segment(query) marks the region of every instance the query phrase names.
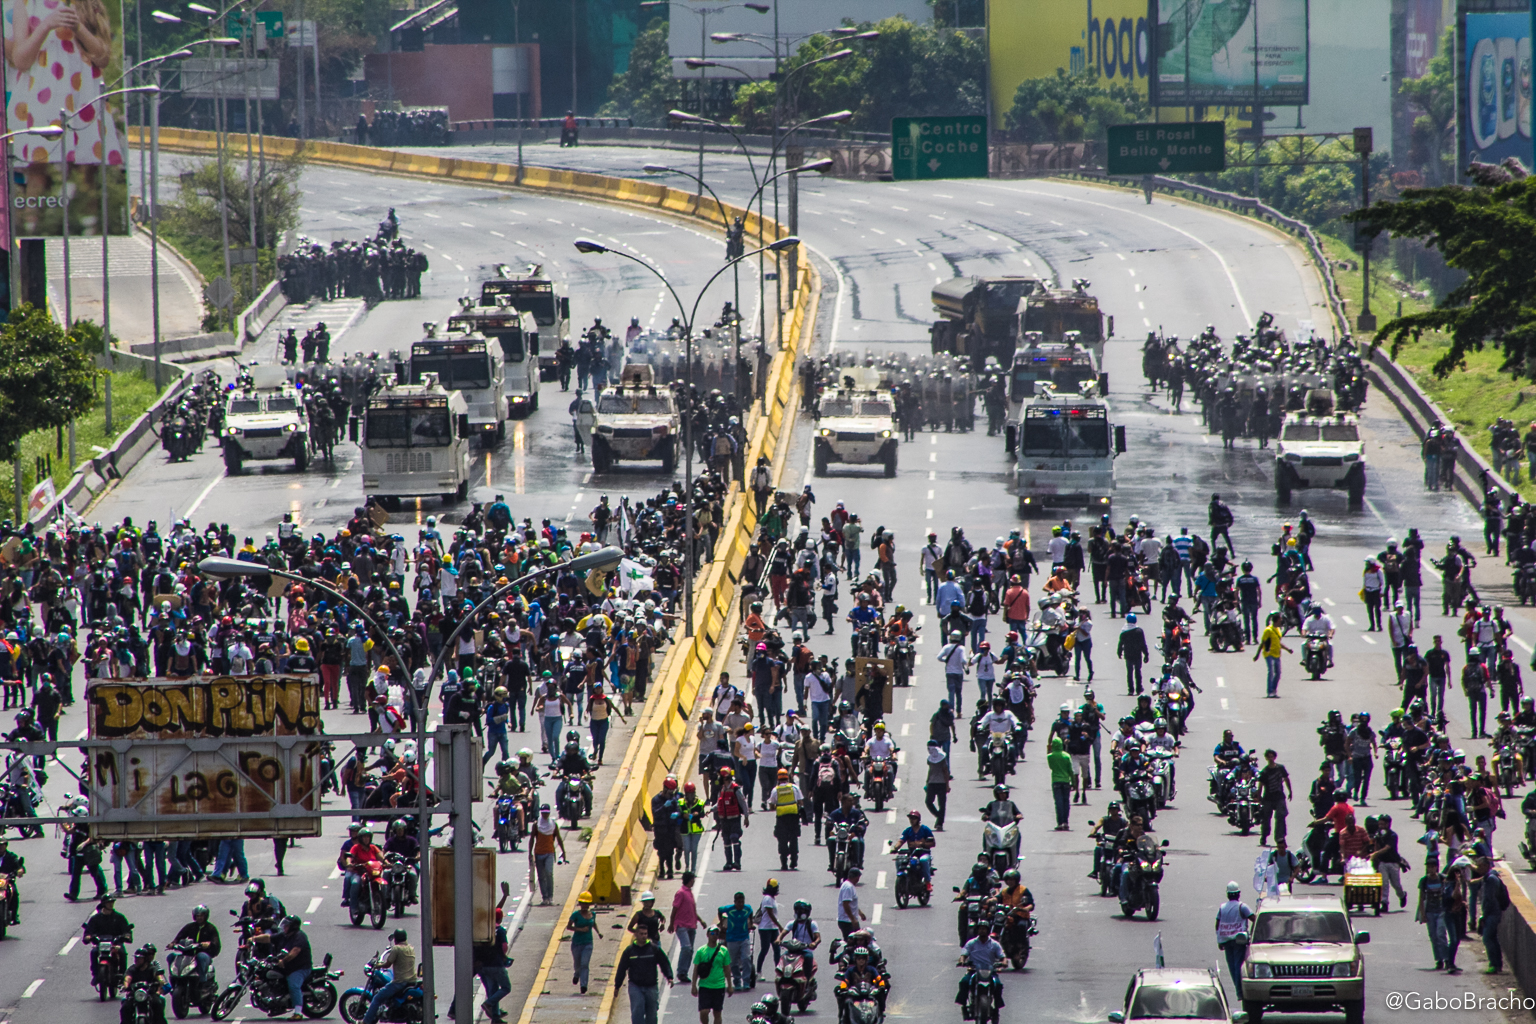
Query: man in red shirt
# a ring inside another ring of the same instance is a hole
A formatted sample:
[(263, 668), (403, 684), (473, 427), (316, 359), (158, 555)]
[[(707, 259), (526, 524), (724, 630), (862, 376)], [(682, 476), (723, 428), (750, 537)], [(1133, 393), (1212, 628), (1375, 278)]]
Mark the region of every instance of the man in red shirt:
[[(1327, 826), (1330, 831), (1321, 855), (1318, 859), (1317, 867), (1320, 875), (1326, 884), (1326, 875), (1333, 869), (1342, 875), (1344, 862), (1340, 858), (1340, 834), (1355, 818), (1354, 808), (1349, 804), (1347, 792), (1340, 790), (1335, 794), (1333, 806), (1320, 817), (1312, 822), (1313, 827)], [(1332, 868), (1336, 862), (1338, 867)]]
[(743, 829), (747, 826), (750, 813), (750, 801), (743, 793), (741, 786), (735, 782), (731, 768), (722, 768), (720, 774), (723, 780), (714, 808), (718, 831), (725, 840), (726, 862), (722, 870), (741, 870), (741, 840)]

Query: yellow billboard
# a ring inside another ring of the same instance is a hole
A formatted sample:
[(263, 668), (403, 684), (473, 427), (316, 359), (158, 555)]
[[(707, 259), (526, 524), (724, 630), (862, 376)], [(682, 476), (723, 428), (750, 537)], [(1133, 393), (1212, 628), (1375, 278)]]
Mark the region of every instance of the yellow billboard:
[(990, 71), (994, 120), (1000, 125), (1011, 107), (1018, 85), (1026, 79), (1053, 76), (1058, 68), (1075, 72), (1089, 66), (1097, 68), (1107, 83), (1131, 84), (1142, 97), (1148, 94), (1148, 76), (1153, 72), (1151, 0), (988, 0)]

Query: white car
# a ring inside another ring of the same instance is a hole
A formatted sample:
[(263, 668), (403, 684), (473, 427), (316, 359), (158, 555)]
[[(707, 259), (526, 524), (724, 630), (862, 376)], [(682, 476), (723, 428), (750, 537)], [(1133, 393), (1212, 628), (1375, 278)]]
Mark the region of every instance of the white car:
[(898, 439), (894, 417), (894, 404), (889, 394), (849, 389), (827, 391), (818, 407), (816, 435), (814, 439), (814, 466), (816, 476), (825, 476), (830, 463), (853, 465), (883, 465), (885, 477), (896, 477)]
[(296, 470), (304, 471), (308, 464), (308, 426), (302, 398), (298, 390), (288, 382), (285, 368), (278, 366), (253, 366), (248, 368), (249, 383), (229, 392), (226, 403), (223, 432), (219, 439), (227, 473), (238, 476), (245, 462), (293, 458)]
[(1293, 490), (1312, 488), (1342, 489), (1347, 491), (1350, 509), (1362, 507), (1366, 483), (1366, 462), (1358, 417), (1341, 412), (1323, 416), (1293, 413), (1284, 420), (1275, 450), (1275, 487), (1279, 503), (1288, 504)]

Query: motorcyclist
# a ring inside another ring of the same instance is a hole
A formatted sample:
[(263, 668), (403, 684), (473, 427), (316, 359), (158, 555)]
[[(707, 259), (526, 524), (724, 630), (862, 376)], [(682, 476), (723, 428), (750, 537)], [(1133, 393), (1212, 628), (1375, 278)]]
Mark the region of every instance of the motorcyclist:
[(990, 971), (996, 1007), (1004, 1006), (1002, 984), (996, 968), (1003, 960), (1005, 955), (1002, 946), (992, 937), (990, 924), (983, 923), (977, 930), (977, 934), (964, 945), (957, 965), (970, 967), (961, 982), (955, 1002), (963, 1008), (963, 1020), (973, 1019), (969, 998), (978, 970)]
[(284, 915), (284, 908), (280, 901), (266, 892), (265, 883), (260, 879), (254, 879), (247, 886), (245, 891), (247, 898), (240, 911), (239, 918), (242, 922), (254, 922), (264, 925)]
[[(115, 907), (115, 899), (109, 895), (98, 902), (96, 910), (83, 925), (82, 943), (88, 949), (101, 939), (124, 945), (133, 942), (133, 926)], [(97, 963), (94, 955), (90, 959), (92, 984), (97, 982)]]
[(384, 854), (398, 854), (409, 868), (406, 875), (407, 894), (408, 902), (412, 904), (417, 903), (417, 895), (420, 849), (420, 844), (416, 837), (410, 833), (405, 819), (396, 818), (389, 826), (389, 836), (384, 847)]
[[(11, 925), (20, 924), (19, 908), (20, 904), (19, 885), (19, 877), (25, 873), (25, 858), (9, 849), (9, 841), (0, 835), (0, 875), (10, 879), (13, 905), (9, 908), (10, 916), (6, 923)], [(7, 908), (0, 906), (0, 912), (5, 912)]]
[[(1009, 797), (1010, 789), (1005, 785), (995, 785), (993, 791), (994, 799), (982, 809), (983, 819), (1005, 829), (1010, 824), (1022, 823), (1022, 813), (1018, 807)], [(1013, 852), (1017, 854), (1017, 846)]]
[(582, 796), (583, 815), (590, 815), (592, 806), (592, 790), (587, 778), (594, 770), (590, 762), (580, 744), (580, 735), (575, 729), (567, 732), (567, 743), (556, 765), (556, 771), (567, 779), (562, 785), (576, 784)]
[(1341, 767), (1346, 759), (1346, 741), (1348, 730), (1343, 721), (1340, 710), (1329, 710), (1324, 723), (1318, 727), (1319, 743), (1328, 759)]
[[(1121, 813), (1121, 805), (1119, 801), (1110, 801), (1106, 814), (1093, 826), (1087, 837), (1096, 840), (1106, 837), (1117, 840), (1127, 827), (1128, 823)], [(1099, 877), (1099, 873), (1107, 867), (1104, 862), (1104, 852), (1101, 845), (1095, 843), (1093, 868), (1088, 877)]]
[(1302, 631), (1305, 637), (1322, 637), (1325, 641), (1325, 652), (1328, 667), (1333, 667), (1333, 650), (1331, 641), (1335, 633), (1334, 624), (1324, 611), (1320, 604), (1313, 604), (1311, 613), (1304, 623)]
[(815, 973), (814, 951), (820, 944), (822, 936), (817, 925), (811, 918), (812, 905), (806, 900), (797, 900), (793, 905), (793, 920), (781, 930), (778, 941), (782, 942), (790, 938), (805, 945), (805, 954), (808, 970), (811, 974)]
[(134, 985), (146, 986), (154, 1024), (165, 1024), (165, 1005), (162, 991), (165, 985), (165, 974), (155, 959), (157, 948), (152, 944), (146, 944), (135, 952), (134, 958), (125, 975), (122, 989), (124, 997), (120, 1009), (120, 1024), (131, 1024), (137, 1001), (133, 993)]
[(840, 970), (836, 976), (841, 983), (836, 990), (840, 1007), (839, 1019), (846, 1020), (848, 1015), (842, 1008), (849, 987), (867, 983), (875, 986), (876, 998), (880, 1008), (880, 1019), (884, 1017), (886, 996), (888, 989), (882, 972), (871, 963), (868, 946), (851, 946)]
[(898, 840), (892, 847), (892, 853), (904, 846), (912, 851), (914, 862), (922, 875), (924, 883), (931, 887), (932, 861), (930, 851), (936, 847), (936, 841), (933, 831), (921, 822), (921, 814), (917, 809), (910, 809), (907, 815), (910, 824), (902, 832)]
[(995, 894), (999, 906), (1007, 909), (1002, 934), (998, 936), (1000, 940), (1009, 934), (1011, 929), (1019, 927), (1027, 927), (1035, 907), (1035, 901), (1029, 889), (1022, 884), (1020, 872), (1016, 869), (1010, 869), (1003, 874), (1003, 887)]
[[(1536, 728), (1536, 697), (1530, 696), (1523, 696), (1520, 701), (1519, 708), (1513, 718), (1513, 725), (1518, 728)], [(1382, 734), (1385, 738), (1385, 729)]]
[[(878, 760), (893, 761), (898, 748), (887, 736), (887, 728), (883, 720), (874, 724), (871, 737), (865, 743), (861, 758), (865, 773), (865, 785), (868, 786), (870, 781), (869, 770), (873, 761)], [(894, 774), (891, 779), (891, 788), (895, 790)]]
[(195, 959), (199, 986), (206, 985), (208, 972), (213, 959), (217, 958), (221, 950), (221, 940), (218, 928), (209, 922), (210, 913), (207, 905), (197, 905), (192, 912), (192, 921), (182, 927), (172, 941), (172, 946), (187, 943), (196, 945)]
[[(840, 806), (828, 815), (828, 836), (830, 837), (836, 825), (846, 823), (851, 826), (848, 852), (849, 866), (864, 867), (864, 836), (869, 823), (864, 811), (857, 805), (855, 794), (846, 791), (840, 795)], [(829, 870), (835, 870), (834, 847), (829, 841), (828, 845), (829, 859)]]
[(359, 883), (364, 881), (367, 877), (381, 870), (383, 861), (383, 853), (373, 842), (372, 829), (365, 825), (358, 829), (353, 843), (346, 854), (346, 869), (350, 883), (347, 897), (343, 901), (343, 906), (350, 906), (350, 898), (356, 898)]
[(980, 723), (979, 732), (984, 733), (988, 741), (995, 735), (1001, 734), (1007, 746), (1011, 768), (1018, 756), (1018, 745), (1016, 731), (1021, 727), (1017, 716), (1007, 709), (1007, 704), (1004, 698), (998, 697), (992, 700), (990, 710), (983, 717)]

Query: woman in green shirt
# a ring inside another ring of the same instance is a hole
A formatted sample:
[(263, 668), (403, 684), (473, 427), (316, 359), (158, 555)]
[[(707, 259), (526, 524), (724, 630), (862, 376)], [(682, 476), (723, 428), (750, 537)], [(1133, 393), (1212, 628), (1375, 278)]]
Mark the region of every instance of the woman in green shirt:
[(568, 920), (567, 928), (572, 931), (571, 946), (574, 966), (573, 983), (579, 985), (581, 994), (586, 994), (588, 988), (590, 961), (594, 945), (594, 937), (599, 934), (596, 927), (597, 919), (593, 906), (593, 896), (588, 892), (582, 892), (578, 898), (578, 906)]

